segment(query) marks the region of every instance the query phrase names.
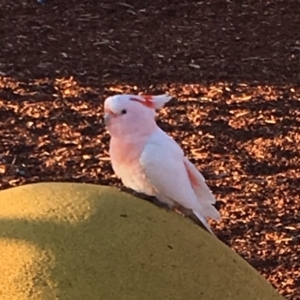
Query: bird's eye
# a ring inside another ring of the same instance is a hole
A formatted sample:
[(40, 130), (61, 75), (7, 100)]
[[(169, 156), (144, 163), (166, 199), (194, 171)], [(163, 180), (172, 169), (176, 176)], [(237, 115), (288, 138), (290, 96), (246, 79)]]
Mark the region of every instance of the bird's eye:
[(126, 114), (127, 112), (126, 108), (125, 110), (124, 108), (121, 112), (121, 114)]

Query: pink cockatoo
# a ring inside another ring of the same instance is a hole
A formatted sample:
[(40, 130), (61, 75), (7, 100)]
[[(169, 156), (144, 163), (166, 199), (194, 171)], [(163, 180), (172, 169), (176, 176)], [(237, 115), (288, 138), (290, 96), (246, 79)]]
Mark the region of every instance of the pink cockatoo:
[(187, 215), (194, 214), (212, 234), (211, 228), (206, 220), (209, 217), (219, 221), (220, 219), (220, 214), (213, 205), (217, 202), (206, 184), (203, 176), (189, 160), (185, 156), (181, 148), (173, 139), (157, 126), (155, 119), (156, 109), (160, 109), (167, 102), (172, 98), (168, 95), (148, 96), (144, 96), (125, 94), (112, 96), (106, 99), (104, 104), (105, 122), (111, 138), (109, 151), (113, 169), (117, 176), (120, 177), (124, 185), (138, 192), (153, 196), (173, 209), (177, 209)]

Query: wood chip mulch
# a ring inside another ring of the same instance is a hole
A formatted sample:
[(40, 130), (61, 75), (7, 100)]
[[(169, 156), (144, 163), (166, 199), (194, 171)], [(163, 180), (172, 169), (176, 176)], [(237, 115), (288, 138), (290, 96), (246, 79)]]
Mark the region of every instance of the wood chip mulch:
[(159, 114), (157, 123), (183, 147), (187, 155), (205, 176), (210, 187), (221, 204), (222, 223), (212, 225), (218, 237), (236, 251), (261, 273), (288, 300), (300, 300), (300, 29), (300, 8), (298, 0), (232, 1), (174, 1), (160, 0), (145, 2), (140, 0), (123, 2), (107, 0), (60, 1), (48, 0), (43, 5), (33, 0), (17, 1), (0, 0), (0, 189), (41, 181), (67, 181), (88, 182), (121, 187), (120, 181), (113, 175), (108, 156), (108, 136), (102, 120), (103, 101), (108, 95), (127, 92), (170, 93), (174, 98)]

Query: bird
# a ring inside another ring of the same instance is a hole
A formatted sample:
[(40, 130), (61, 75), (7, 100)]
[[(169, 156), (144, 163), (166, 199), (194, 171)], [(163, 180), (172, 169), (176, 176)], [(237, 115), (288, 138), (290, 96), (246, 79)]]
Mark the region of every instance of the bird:
[(204, 177), (185, 155), (178, 143), (158, 126), (156, 122), (156, 112), (173, 98), (167, 94), (151, 95), (117, 94), (106, 98), (104, 102), (104, 122), (110, 136), (109, 153), (113, 171), (126, 187), (143, 194), (153, 196), (173, 210), (182, 212), (186, 216), (194, 215), (212, 235), (213, 233), (206, 219), (211, 218), (217, 221), (221, 220), (220, 212), (214, 207), (216, 200), (206, 183)]

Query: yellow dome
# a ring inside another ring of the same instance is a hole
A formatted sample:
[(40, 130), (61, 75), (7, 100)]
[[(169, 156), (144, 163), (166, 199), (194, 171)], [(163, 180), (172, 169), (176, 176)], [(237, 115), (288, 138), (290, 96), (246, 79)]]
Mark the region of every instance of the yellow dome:
[(259, 300), (284, 299), (245, 261), (221, 242), (188, 220), (174, 213), (168, 212), (147, 202), (119, 192), (112, 188), (87, 184), (63, 183), (38, 183), (0, 191), (0, 300), (7, 300), (169, 300), (199, 300)]

